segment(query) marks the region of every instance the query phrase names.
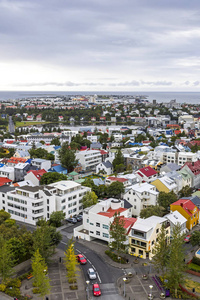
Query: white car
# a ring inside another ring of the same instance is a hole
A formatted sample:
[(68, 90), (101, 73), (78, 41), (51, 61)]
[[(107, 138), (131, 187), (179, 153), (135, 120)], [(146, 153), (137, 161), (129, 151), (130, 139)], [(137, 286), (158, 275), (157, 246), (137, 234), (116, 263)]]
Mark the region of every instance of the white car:
[(95, 272), (93, 268), (89, 268), (88, 271), (88, 275), (91, 280), (96, 279), (96, 277), (97, 277)]

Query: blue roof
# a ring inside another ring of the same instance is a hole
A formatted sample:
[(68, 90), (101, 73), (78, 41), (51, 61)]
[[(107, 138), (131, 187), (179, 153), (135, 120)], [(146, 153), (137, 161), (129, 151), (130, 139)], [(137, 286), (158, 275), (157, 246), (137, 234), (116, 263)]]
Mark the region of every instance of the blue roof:
[(30, 164), (32, 160), (33, 159), (29, 159), (25, 162), (28, 163)]
[(4, 164), (2, 163), (0, 163), (0, 168), (4, 166)]
[(67, 169), (61, 166), (62, 165), (56, 165), (58, 166), (53, 166), (52, 168), (47, 171), (50, 172), (54, 172), (63, 173), (67, 174)]
[(61, 148), (61, 146), (54, 146), (54, 149), (57, 150)]

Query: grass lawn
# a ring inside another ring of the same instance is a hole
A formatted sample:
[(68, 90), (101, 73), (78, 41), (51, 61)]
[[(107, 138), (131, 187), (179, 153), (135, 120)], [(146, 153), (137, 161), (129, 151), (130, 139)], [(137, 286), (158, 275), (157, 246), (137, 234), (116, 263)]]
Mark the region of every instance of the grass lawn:
[(192, 263), (190, 263), (189, 265), (188, 263), (188, 268), (191, 269), (196, 270), (200, 272), (200, 266), (196, 264)]
[(15, 128), (16, 127), (21, 127), (35, 125), (47, 124), (51, 122), (44, 122), (40, 121), (42, 122), (32, 121), (23, 121), (21, 122), (16, 122)]
[(186, 279), (185, 284), (184, 286), (187, 290), (192, 291), (193, 288), (195, 288), (195, 292), (200, 293), (200, 286), (199, 282), (193, 281), (189, 279)]

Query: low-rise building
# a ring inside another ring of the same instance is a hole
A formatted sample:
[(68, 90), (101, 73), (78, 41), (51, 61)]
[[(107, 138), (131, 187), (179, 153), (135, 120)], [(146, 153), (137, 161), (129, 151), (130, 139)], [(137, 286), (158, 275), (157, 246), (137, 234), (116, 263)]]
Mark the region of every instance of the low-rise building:
[(130, 203), (132, 207), (131, 211), (133, 216), (139, 216), (141, 212), (141, 210), (150, 206), (154, 206), (157, 205), (157, 199), (159, 194), (156, 190), (156, 187), (150, 184), (145, 182), (146, 183), (138, 183), (131, 186), (127, 188), (125, 194), (124, 192), (123, 199), (124, 199)]
[(96, 166), (101, 163), (101, 155), (100, 151), (96, 150), (84, 150), (82, 151), (78, 151), (80, 152), (76, 153), (76, 159), (78, 159), (82, 166), (82, 168), (84, 171), (88, 171), (95, 170), (96, 172)]
[(109, 236), (110, 225), (113, 221), (116, 214), (120, 214), (120, 216), (124, 218), (125, 224), (128, 225), (125, 230), (129, 230), (130, 228), (136, 220), (135, 218), (131, 218), (131, 206), (126, 201), (110, 198), (99, 202), (95, 205), (87, 208), (83, 211), (83, 225), (79, 226), (74, 229), (74, 236), (77, 237), (88, 240), (92, 240), (96, 238), (105, 241), (109, 243), (110, 241), (110, 234)]
[(135, 174), (138, 178), (140, 182), (147, 182), (149, 183), (153, 181), (157, 178), (158, 174), (154, 169), (149, 166), (142, 168), (136, 171)]
[(151, 260), (154, 254), (153, 253), (153, 249), (157, 241), (159, 233), (161, 232), (161, 227), (165, 226), (166, 240), (168, 244), (170, 240), (170, 224), (168, 220), (164, 217), (152, 216), (151, 217), (144, 219), (138, 218), (137, 220), (132, 227), (129, 234), (129, 254), (145, 259), (149, 258)]
[(167, 176), (163, 176), (163, 177), (158, 178), (154, 181), (151, 182), (151, 184), (155, 186), (159, 192), (163, 192), (168, 193), (172, 191), (174, 191), (176, 193), (178, 192), (177, 185), (175, 181), (171, 178)]
[(170, 223), (170, 228), (171, 230), (170, 231), (172, 236), (173, 229), (175, 226), (179, 224), (181, 229), (181, 234), (185, 234), (188, 230), (186, 226), (187, 219), (181, 214), (177, 211), (171, 211), (170, 213), (164, 216)]
[(39, 169), (43, 169), (47, 171), (51, 168), (51, 161), (49, 160), (42, 159), (38, 158), (36, 158), (31, 161), (32, 166), (34, 166), (38, 168)]
[(179, 199), (179, 200), (175, 202), (170, 205), (170, 211), (176, 211), (176, 210), (183, 216), (187, 219), (186, 226), (188, 230), (190, 230), (195, 226), (198, 224), (199, 216), (199, 210), (196, 206), (191, 200), (187, 199)]

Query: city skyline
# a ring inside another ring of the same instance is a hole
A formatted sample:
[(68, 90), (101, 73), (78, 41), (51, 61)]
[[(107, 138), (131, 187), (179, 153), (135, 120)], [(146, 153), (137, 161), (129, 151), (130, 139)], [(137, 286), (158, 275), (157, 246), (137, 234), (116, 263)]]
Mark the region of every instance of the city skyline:
[(122, 1), (114, 0), (107, 1), (103, 0), (51, 1), (27, 1), (23, 0), (11, 1), (1, 0), (0, 5), (0, 20), (1, 36), (0, 59), (0, 71), (1, 77), (0, 90), (17, 91), (15, 90), (48, 91), (87, 91), (91, 90), (108, 91), (200, 91), (200, 81), (199, 76), (200, 58), (198, 50), (200, 31), (200, 23), (199, 16), (200, 4), (197, 0), (187, 1), (146, 1), (126, 0)]

